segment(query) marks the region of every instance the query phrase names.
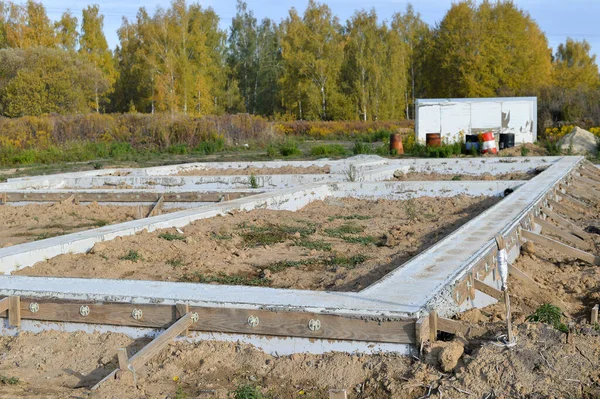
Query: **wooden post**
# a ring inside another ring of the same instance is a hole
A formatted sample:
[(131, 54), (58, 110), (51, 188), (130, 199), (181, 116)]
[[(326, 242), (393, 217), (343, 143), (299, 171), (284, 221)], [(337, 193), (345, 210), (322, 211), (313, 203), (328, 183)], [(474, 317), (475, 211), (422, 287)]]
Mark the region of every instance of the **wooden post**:
[(347, 391), (344, 389), (330, 389), (329, 392), (329, 399), (347, 399)]
[(538, 217), (534, 217), (534, 223), (539, 225), (542, 229), (542, 231), (546, 231), (557, 236), (566, 241), (572, 244), (577, 245), (585, 249), (590, 249), (590, 244), (577, 237), (569, 233), (564, 231), (558, 227)]
[(2, 205), (6, 205), (8, 201), (7, 193), (3, 193), (2, 196)]
[(434, 310), (430, 312), (429, 317), (430, 342), (432, 343), (436, 341), (437, 339), (437, 330), (438, 332), (437, 323), (437, 312)]
[(8, 322), (9, 326), (20, 328), (21, 324), (20, 296), (11, 296), (3, 298), (0, 302), (0, 314), (8, 310)]
[[(190, 311), (189, 309), (189, 305), (187, 304), (178, 304), (180, 303), (176, 304), (176, 318), (180, 318), (186, 315)], [(189, 329), (186, 329), (182, 334), (182, 335), (187, 336), (189, 335)]]
[[(510, 343), (514, 342), (514, 339), (512, 329), (511, 311), (510, 304), (510, 299), (508, 289), (508, 283), (503, 289), (504, 293), (504, 297), (506, 312), (507, 330), (508, 342)], [(506, 249), (505, 242), (503, 236), (499, 234), (495, 238), (499, 251)]]
[(600, 257), (594, 255), (569, 246), (547, 237), (527, 230), (522, 230), (521, 234), (524, 239), (534, 242), (535, 244), (539, 244), (563, 253), (568, 256), (574, 257), (587, 262), (593, 265), (600, 265)]
[(148, 217), (159, 215), (161, 211), (161, 207), (164, 201), (164, 196), (161, 196), (149, 213), (147, 216)]
[(599, 305), (597, 304), (592, 308), (591, 315), (590, 324), (592, 324), (593, 325), (598, 323), (598, 317)]

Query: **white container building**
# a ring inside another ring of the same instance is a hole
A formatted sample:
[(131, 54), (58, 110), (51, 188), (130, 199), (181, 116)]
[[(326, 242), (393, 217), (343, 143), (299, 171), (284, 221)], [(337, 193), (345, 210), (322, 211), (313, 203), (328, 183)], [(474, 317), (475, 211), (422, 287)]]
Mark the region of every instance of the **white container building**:
[(455, 142), (465, 135), (493, 131), (497, 141), (500, 133), (515, 133), (515, 145), (535, 142), (537, 138), (537, 97), (512, 97), (508, 98), (477, 98), (455, 99), (417, 99), (416, 104), (415, 132), (417, 141), (425, 143), (427, 133), (440, 133), (444, 141)]

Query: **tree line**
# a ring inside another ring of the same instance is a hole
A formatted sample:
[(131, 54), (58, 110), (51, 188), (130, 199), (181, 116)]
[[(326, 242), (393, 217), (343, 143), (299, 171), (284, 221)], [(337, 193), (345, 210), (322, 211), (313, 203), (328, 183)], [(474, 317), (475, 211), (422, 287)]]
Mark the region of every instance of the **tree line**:
[(375, 10), (357, 10), (347, 21), (340, 21), (326, 4), (310, 0), (303, 14), (292, 8), (284, 20), (258, 19), (242, 0), (238, 0), (236, 14), (227, 30), (219, 28), (219, 17), (212, 9), (182, 0), (173, 0), (168, 8), (158, 8), (151, 13), (142, 6), (133, 20), (124, 18), (118, 31), (119, 45), (113, 50), (109, 49), (103, 30), (104, 18), (98, 5), (90, 5), (83, 10), (80, 18), (67, 11), (56, 21), (50, 20), (43, 5), (33, 0), (23, 4), (0, 0), (0, 115), (11, 117), (52, 113), (127, 112), (182, 114), (197, 116), (232, 113), (248, 113), (280, 120), (398, 120), (414, 117), (413, 106), (416, 98), (438, 97), (539, 96), (540, 114), (551, 120), (586, 118), (600, 119), (596, 100), (600, 98), (600, 80), (596, 61), (587, 42), (568, 39), (553, 52), (544, 33), (529, 14), (510, 1), (460, 1), (453, 4), (440, 22), (433, 26), (426, 24), (410, 5), (387, 21), (381, 21)]

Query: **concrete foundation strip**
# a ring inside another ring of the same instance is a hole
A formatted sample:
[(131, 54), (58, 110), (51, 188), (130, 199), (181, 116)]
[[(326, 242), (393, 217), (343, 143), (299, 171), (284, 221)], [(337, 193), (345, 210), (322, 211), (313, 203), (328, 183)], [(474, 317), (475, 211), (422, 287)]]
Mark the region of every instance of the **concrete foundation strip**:
[(83, 202), (109, 202), (113, 203), (128, 202), (157, 202), (162, 196), (164, 202), (221, 202), (225, 196), (229, 199), (236, 199), (264, 193), (263, 191), (251, 192), (162, 192), (143, 190), (96, 190), (80, 191), (74, 192), (70, 190), (45, 190), (40, 192), (36, 192), (31, 190), (10, 190), (0, 194), (3, 204), (10, 202), (54, 202), (63, 201), (71, 198), (76, 201)]

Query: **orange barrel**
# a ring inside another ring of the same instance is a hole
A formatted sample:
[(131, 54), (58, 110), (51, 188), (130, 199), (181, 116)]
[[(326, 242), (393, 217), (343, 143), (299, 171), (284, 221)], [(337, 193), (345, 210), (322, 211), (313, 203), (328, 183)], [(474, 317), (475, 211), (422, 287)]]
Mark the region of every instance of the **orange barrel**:
[(404, 154), (403, 147), (402, 139), (400, 134), (391, 134), (390, 137), (390, 152), (391, 152), (396, 149), (396, 154), (401, 155), (399, 154)]
[(439, 133), (427, 133), (426, 136), (426, 145), (429, 147), (440, 147), (441, 145), (441, 134)]
[(486, 132), (482, 134), (482, 153), (487, 153), (496, 154), (497, 152), (496, 144), (493, 132)]

